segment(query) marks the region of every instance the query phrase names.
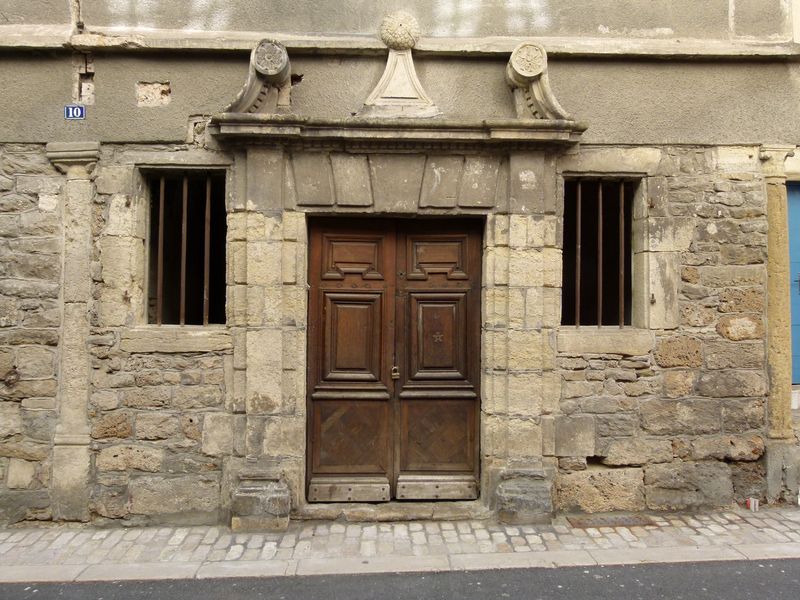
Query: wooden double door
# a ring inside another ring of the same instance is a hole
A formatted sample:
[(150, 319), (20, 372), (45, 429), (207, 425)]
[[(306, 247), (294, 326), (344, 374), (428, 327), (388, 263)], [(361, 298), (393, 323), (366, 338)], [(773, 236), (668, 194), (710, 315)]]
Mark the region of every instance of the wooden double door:
[(310, 221), (308, 425), (308, 499), (312, 501), (377, 502), (395, 499), (470, 499), (478, 497), (480, 379), (480, 305), (482, 222), (477, 220), (394, 220), (330, 218)]

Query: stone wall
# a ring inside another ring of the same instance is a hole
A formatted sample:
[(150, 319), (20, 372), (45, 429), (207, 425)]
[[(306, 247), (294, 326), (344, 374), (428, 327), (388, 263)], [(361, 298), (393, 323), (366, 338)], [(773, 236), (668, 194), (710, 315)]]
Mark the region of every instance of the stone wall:
[[(651, 323), (654, 335), (653, 344), (629, 344), (622, 332), (616, 332), (618, 349), (562, 348), (558, 356), (562, 387), (559, 419), (568, 438), (560, 442), (556, 428), (556, 454), (558, 458), (557, 507), (566, 510), (676, 510), (725, 505), (752, 496), (765, 498), (765, 410), (767, 386), (764, 307), (766, 286), (766, 193), (756, 148), (664, 148), (658, 164), (644, 182), (648, 204), (646, 253), (662, 249), (665, 233), (680, 238), (668, 250), (678, 257), (676, 281), (678, 322)], [(650, 300), (656, 313), (663, 295), (655, 294)]]
[(63, 184), (62, 178), (46, 157), (42, 145), (0, 145), (0, 522), (51, 518), (49, 488), (52, 441), (56, 422), (57, 368), (57, 351), (61, 321), (60, 294), (62, 236), (60, 191)]

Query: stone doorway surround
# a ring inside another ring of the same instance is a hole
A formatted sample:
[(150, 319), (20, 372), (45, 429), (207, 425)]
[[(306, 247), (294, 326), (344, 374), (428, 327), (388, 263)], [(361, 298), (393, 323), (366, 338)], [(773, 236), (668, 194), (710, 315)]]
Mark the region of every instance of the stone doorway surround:
[[(234, 341), (233, 397), (240, 398), (247, 420), (246, 453), (231, 500), (233, 528), (281, 526), (291, 514), (307, 518), (433, 518), (484, 516), (495, 510), (509, 520), (549, 519), (551, 512), (554, 459), (543, 460), (543, 415), (556, 409), (561, 385), (555, 369), (555, 332), (560, 320), (561, 253), (558, 237), (560, 191), (556, 157), (576, 144), (585, 126), (571, 119), (555, 101), (547, 81), (546, 53), (537, 44), (521, 44), (510, 59), (506, 75), (517, 105), (518, 119), (461, 121), (430, 117), (437, 113), (419, 85), (410, 56), (415, 37), (394, 40), (398, 22), (408, 24), (407, 15), (381, 33), (390, 53), (387, 73), (367, 101), (362, 115), (334, 120), (295, 115), (289, 111), (288, 56), (280, 43), (263, 40), (252, 54), (249, 82), (228, 111), (213, 118), (209, 129), (221, 145), (234, 151), (237, 195), (245, 199), (241, 212), (232, 214), (235, 232), (231, 245), (235, 283), (229, 293), (229, 321)], [(391, 216), (485, 216), (481, 313), (481, 476), (479, 500), (441, 503), (309, 504), (305, 498), (306, 413), (305, 390), (307, 295), (307, 217), (349, 214)]]

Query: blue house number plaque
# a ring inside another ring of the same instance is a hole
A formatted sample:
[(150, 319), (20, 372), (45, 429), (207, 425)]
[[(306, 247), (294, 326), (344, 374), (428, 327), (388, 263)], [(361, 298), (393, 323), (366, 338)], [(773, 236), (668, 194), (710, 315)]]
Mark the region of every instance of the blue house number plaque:
[(69, 105), (64, 105), (64, 118), (67, 120), (81, 120), (85, 119), (86, 115), (86, 108), (82, 105), (73, 104)]

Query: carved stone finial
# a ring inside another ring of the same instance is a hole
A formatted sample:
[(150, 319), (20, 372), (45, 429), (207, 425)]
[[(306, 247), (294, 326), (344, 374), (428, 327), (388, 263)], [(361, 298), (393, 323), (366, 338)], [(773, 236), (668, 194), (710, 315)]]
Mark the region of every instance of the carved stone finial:
[(556, 99), (550, 87), (547, 71), (547, 57), (546, 52), (542, 46), (531, 42), (524, 42), (516, 47), (509, 60), (506, 71), (506, 79), (513, 90), (518, 118), (525, 119), (560, 119), (567, 120), (571, 119), (570, 115), (562, 108)]
[(381, 39), (390, 48), (386, 67), (382, 77), (365, 102), (360, 115), (368, 117), (393, 118), (424, 118), (437, 116), (440, 112), (425, 92), (417, 76), (413, 62), (412, 49), (419, 38), (420, 30), (416, 19), (410, 14), (400, 11), (386, 17), (381, 24), (380, 33)]
[(281, 107), (288, 107), (290, 102), (291, 77), (291, 66), (287, 50), (281, 43), (273, 40), (262, 40), (252, 51), (250, 61), (250, 71), (245, 86), (231, 105), (226, 108), (224, 112), (254, 113), (274, 113)]
[(420, 36), (420, 28), (416, 18), (412, 15), (404, 11), (399, 11), (385, 17), (381, 23), (380, 32), (381, 40), (390, 48), (396, 50), (408, 50), (414, 47)]

